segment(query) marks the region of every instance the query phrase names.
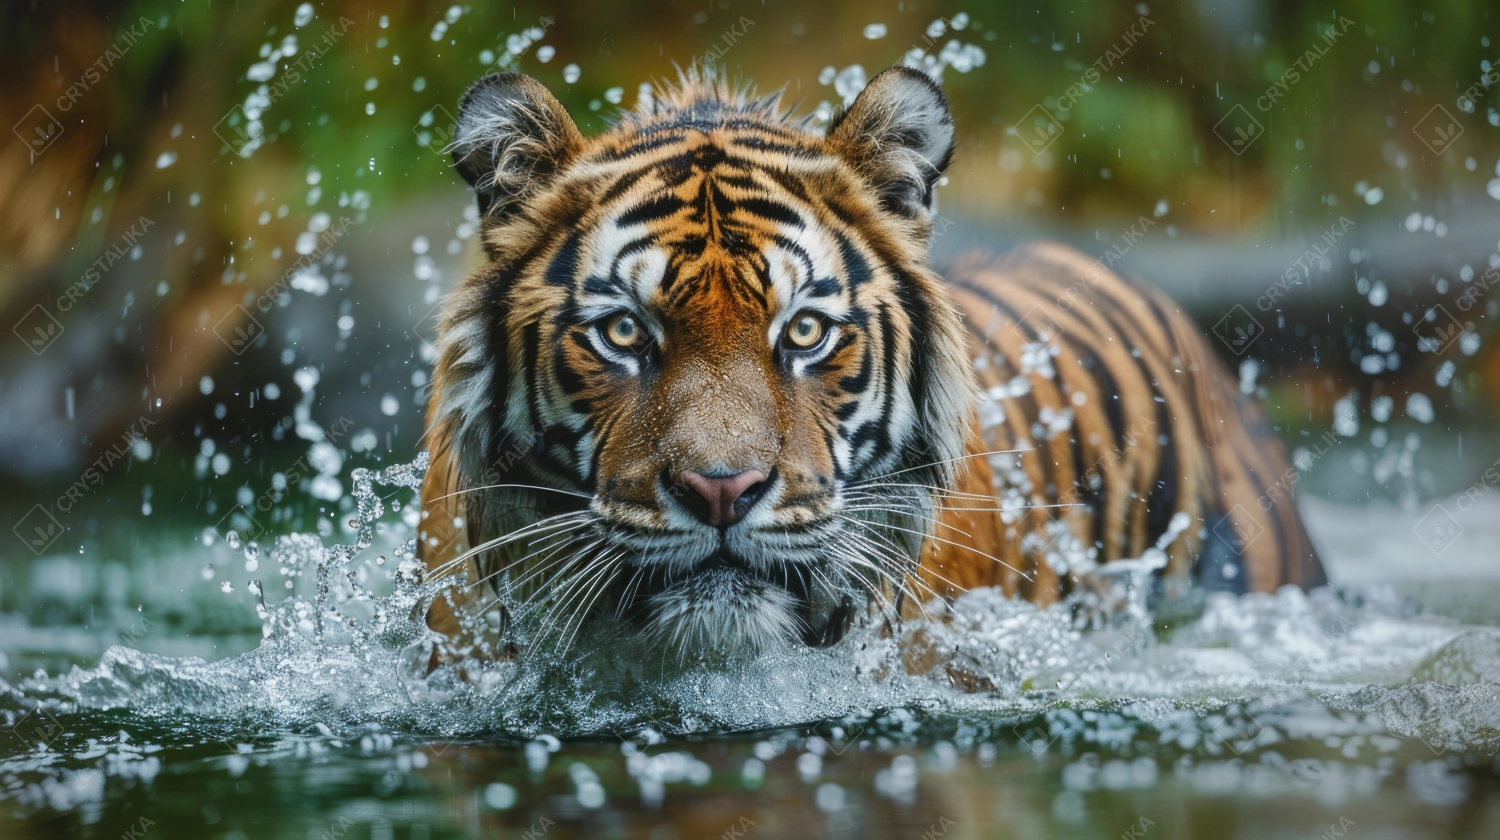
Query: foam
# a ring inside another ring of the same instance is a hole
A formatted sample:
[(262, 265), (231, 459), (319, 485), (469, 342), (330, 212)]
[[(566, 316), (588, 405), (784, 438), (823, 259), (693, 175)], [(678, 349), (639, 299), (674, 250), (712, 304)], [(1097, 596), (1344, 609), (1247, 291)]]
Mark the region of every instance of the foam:
[[(1500, 632), (1417, 611), (1386, 586), (1206, 597), (1201, 614), (1168, 631), (1133, 603), (1106, 621), (1082, 620), (1070, 603), (1041, 608), (983, 589), (930, 608), (932, 616), (893, 627), (871, 619), (831, 648), (780, 647), (750, 659), (681, 661), (660, 651), (611, 640), (608, 623), (594, 626), (562, 662), (539, 655), (520, 661), (466, 664), (424, 673), (432, 640), (421, 619), (434, 590), (419, 583), (409, 522), (387, 514), (374, 486), (419, 487), (424, 461), (373, 474), (357, 469), (352, 543), (327, 547), (313, 534), (281, 538), (270, 552), (269, 568), (280, 568), (301, 587), (291, 597), (259, 606), (265, 638), (255, 650), (214, 661), (111, 647), (96, 665), (1, 686), (0, 712), (14, 718), (41, 703), (52, 715), (111, 710), (190, 729), (234, 725), (280, 737), (358, 743), (391, 737), (424, 740), (576, 738), (613, 734), (657, 741), (665, 734), (744, 732), (817, 724), (830, 737), (899, 743), (935, 720), (952, 730), (1010, 732), (1020, 744), (1045, 750), (1055, 743), (1123, 744), (1146, 733), (1184, 750), (1222, 756), (1255, 755), (1263, 765), (1275, 744), (1303, 739), (1356, 739), (1374, 745), (1419, 737), (1435, 750), (1492, 754), (1500, 749)], [(61, 809), (89, 800), (95, 775), (47, 772), (56, 762), (93, 756), (96, 743), (61, 756), (45, 744), (0, 763), (2, 771), (40, 773), (42, 778), (3, 795)], [(645, 799), (653, 800), (665, 782), (702, 777), (691, 757), (627, 756)], [(1140, 766), (1077, 767), (1063, 776), (1079, 789), (1144, 785)], [(122, 741), (104, 749), (109, 761), (89, 771), (144, 779), (154, 773), (151, 756)], [(904, 770), (893, 765), (882, 781), (899, 799)]]

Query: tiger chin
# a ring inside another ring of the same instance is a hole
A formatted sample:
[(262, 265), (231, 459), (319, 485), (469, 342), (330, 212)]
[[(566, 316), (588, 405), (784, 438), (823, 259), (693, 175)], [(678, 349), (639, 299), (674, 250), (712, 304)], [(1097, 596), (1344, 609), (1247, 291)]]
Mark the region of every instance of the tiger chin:
[(1234, 384), (1193, 323), (1161, 294), (1126, 281), (1069, 248), (1039, 244), (998, 258), (974, 254), (938, 273), (928, 259), (936, 186), (954, 154), (954, 125), (944, 94), (926, 74), (899, 66), (879, 74), (825, 129), (749, 92), (691, 72), (655, 91), (603, 133), (585, 138), (561, 104), (536, 80), (511, 72), (481, 78), (461, 99), (451, 156), (478, 201), (485, 263), (451, 292), (444, 303), (428, 412), (429, 456), (418, 549), (439, 594), (426, 620), (447, 642), (433, 660), (569, 650), (581, 640), (631, 636), (687, 654), (835, 644), (856, 622), (919, 618), (934, 601), (986, 586), (1044, 605), (1098, 589), (1115, 568), (1159, 568), (1147, 583), (1158, 600), (1210, 590), (1257, 591), (1326, 582), (1290, 495), (1288, 461), (1265, 416)]

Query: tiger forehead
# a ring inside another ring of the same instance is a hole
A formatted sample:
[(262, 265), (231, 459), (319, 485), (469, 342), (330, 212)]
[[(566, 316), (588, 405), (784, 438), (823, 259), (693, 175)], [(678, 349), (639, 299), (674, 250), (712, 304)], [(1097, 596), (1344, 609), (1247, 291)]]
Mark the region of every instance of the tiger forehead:
[(607, 165), (581, 167), (600, 186), (596, 207), (603, 217), (621, 226), (656, 227), (661, 234), (680, 230), (685, 236), (719, 237), (721, 245), (734, 246), (736, 240), (774, 234), (778, 228), (805, 226), (809, 208), (820, 203), (804, 178), (834, 164), (828, 161), (821, 166), (793, 165), (782, 152), (745, 154), (731, 147), (738, 133), (692, 131), (672, 141)]
[(846, 290), (838, 278), (847, 274), (842, 268), (839, 242), (831, 233), (813, 224), (770, 235), (712, 237), (709, 225), (685, 219), (677, 224), (659, 224), (646, 231), (606, 223), (597, 230), (587, 251), (593, 255), (580, 281), (584, 296), (624, 297), (643, 304), (670, 306), (701, 294), (719, 291), (757, 302), (770, 311), (787, 306), (795, 299), (806, 296), (833, 297)]
[(600, 160), (638, 159), (648, 156), (661, 160), (672, 159), (678, 164), (689, 162), (712, 165), (730, 155), (742, 158), (770, 154), (802, 158), (818, 157), (824, 154), (821, 137), (793, 125), (771, 123), (768, 119), (742, 115), (721, 114), (714, 118), (685, 117), (641, 125), (628, 120), (597, 139), (595, 147)]
[(806, 286), (823, 280), (822, 294), (830, 294), (848, 239), (809, 194), (801, 174), (782, 164), (780, 153), (745, 156), (725, 148), (755, 132), (694, 129), (664, 136), (673, 140), (604, 168), (588, 167), (599, 192), (591, 212), (592, 227), (584, 253), (591, 255), (579, 277), (587, 293), (626, 294), (642, 303), (660, 297), (664, 304), (706, 286), (729, 284), (734, 292), (784, 303)]

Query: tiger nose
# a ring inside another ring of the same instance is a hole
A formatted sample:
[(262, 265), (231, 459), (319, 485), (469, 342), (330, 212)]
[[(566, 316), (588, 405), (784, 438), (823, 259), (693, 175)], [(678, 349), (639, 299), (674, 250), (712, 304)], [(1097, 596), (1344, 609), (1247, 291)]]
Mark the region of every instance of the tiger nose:
[(725, 477), (708, 476), (693, 470), (685, 470), (678, 474), (678, 481), (689, 490), (679, 500), (700, 520), (713, 527), (726, 528), (742, 520), (765, 493), (768, 475), (758, 470), (747, 470)]

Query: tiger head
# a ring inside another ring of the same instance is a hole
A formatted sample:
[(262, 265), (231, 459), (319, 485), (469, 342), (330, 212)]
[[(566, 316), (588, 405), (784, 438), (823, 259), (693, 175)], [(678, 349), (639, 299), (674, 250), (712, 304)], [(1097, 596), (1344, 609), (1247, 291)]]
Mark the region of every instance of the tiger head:
[(480, 567), (496, 587), (523, 582), (551, 626), (566, 626), (609, 608), (643, 630), (679, 643), (757, 649), (779, 640), (823, 645), (839, 638), (853, 617), (896, 596), (916, 560), (932, 511), (931, 492), (946, 485), (965, 447), (974, 387), (959, 318), (926, 260), (935, 185), (952, 155), (954, 131), (945, 96), (924, 73), (896, 67), (881, 74), (822, 133), (780, 111), (777, 96), (761, 99), (692, 73), (654, 94), (599, 136), (585, 139), (561, 104), (536, 80), (510, 72), (482, 78), (462, 98), (452, 147), (456, 168), (477, 194), (486, 264), (452, 292), (444, 308), (429, 416), (433, 446), (449, 447), (465, 496), (470, 542), (502, 558)]

